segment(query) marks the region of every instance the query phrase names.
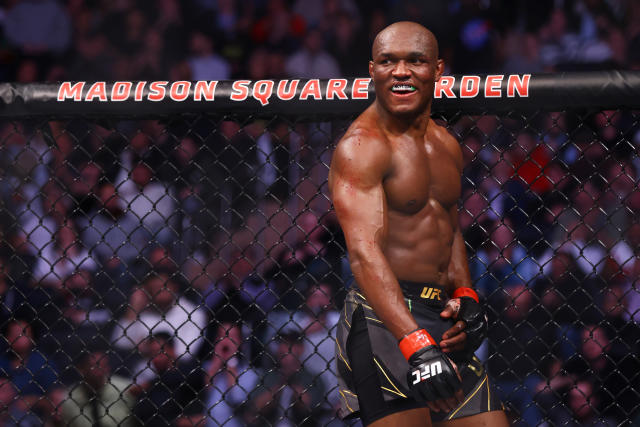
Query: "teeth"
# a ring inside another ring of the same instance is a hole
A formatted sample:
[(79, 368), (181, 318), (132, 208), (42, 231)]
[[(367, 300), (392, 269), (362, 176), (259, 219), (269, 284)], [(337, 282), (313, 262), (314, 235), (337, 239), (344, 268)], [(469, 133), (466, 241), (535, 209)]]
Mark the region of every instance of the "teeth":
[(395, 85), (390, 89), (394, 92), (404, 91), (408, 91), (412, 92), (416, 90), (416, 89), (414, 86), (410, 85)]

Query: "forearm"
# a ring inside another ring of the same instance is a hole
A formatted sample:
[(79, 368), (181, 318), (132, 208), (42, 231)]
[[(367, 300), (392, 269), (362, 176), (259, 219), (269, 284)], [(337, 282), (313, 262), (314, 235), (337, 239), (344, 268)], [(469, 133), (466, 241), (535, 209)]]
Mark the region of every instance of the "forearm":
[(378, 248), (365, 251), (356, 251), (351, 256), (351, 265), (354, 276), (359, 286), (373, 310), (389, 331), (399, 340), (417, 328), (417, 323), (409, 311), (397, 279), (393, 273), (382, 251)]
[(449, 286), (448, 293), (451, 295), (457, 288), (464, 287), (472, 287), (467, 254), (463, 237), (459, 228), (457, 228), (454, 235), (451, 253), (451, 258), (449, 263), (448, 272)]

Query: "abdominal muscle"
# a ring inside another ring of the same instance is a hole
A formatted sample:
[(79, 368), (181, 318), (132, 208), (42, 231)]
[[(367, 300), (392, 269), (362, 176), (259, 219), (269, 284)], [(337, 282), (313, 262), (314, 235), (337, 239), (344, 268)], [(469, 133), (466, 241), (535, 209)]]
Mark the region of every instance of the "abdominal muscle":
[(453, 238), (453, 230), (450, 217), (438, 203), (429, 203), (422, 210), (415, 214), (409, 215), (392, 211), (388, 213), (389, 217), (386, 242), (383, 251), (397, 279), (416, 282), (437, 284), (443, 286), (448, 284), (448, 269), (451, 253)]

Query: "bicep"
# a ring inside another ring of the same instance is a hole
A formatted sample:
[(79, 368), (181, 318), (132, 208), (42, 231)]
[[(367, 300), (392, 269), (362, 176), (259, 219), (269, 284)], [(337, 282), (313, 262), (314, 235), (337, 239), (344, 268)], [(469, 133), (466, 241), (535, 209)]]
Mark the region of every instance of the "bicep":
[(332, 165), (332, 175), (331, 192), (335, 210), (349, 247), (362, 244), (383, 244), (386, 231), (386, 201), (383, 185), (383, 180), (387, 164), (384, 152), (374, 152), (356, 149), (348, 145), (336, 151)]
[(357, 187), (350, 183), (337, 181), (334, 193), (334, 205), (338, 219), (345, 235), (348, 246), (369, 242), (381, 244), (386, 232), (386, 206), (382, 185), (368, 188)]

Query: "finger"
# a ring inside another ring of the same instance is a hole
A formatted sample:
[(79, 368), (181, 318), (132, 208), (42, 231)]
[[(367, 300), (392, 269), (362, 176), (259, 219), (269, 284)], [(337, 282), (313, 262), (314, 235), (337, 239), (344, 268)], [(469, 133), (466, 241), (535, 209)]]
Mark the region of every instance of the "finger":
[(439, 408), (442, 412), (447, 413), (451, 410), (446, 400), (447, 399), (439, 399), (434, 402)]
[(443, 339), (445, 339), (449, 338), (458, 334), (464, 330), (467, 324), (463, 321), (458, 321), (442, 335)]
[(457, 407), (460, 402), (458, 401), (457, 396), (457, 394), (445, 400), (449, 408), (448, 412), (450, 412)]
[(436, 391), (431, 383), (425, 383), (421, 389), (421, 393), (424, 400), (424, 401), (429, 402), (433, 402), (438, 399), (438, 395), (437, 395)]
[(429, 401), (427, 401), (427, 405), (431, 411), (436, 412), (440, 412), (440, 408), (433, 402)]
[(461, 333), (451, 338), (441, 342), (440, 345), (443, 352), (460, 351), (464, 349), (464, 345), (467, 338), (467, 332), (461, 332)]
[(450, 362), (456, 374), (459, 381), (459, 385), (455, 387), (456, 390), (462, 387), (462, 379), (460, 374), (459, 369), (456, 363), (449, 359)]
[(454, 389), (444, 380), (439, 378), (433, 381), (434, 388), (435, 388), (437, 393), (437, 397), (440, 402), (437, 403), (445, 410), (447, 409), (443, 400), (450, 397), (454, 394)]
[(440, 314), (441, 317), (444, 318), (449, 318), (454, 314), (454, 310), (453, 309), (450, 305), (446, 305), (445, 307)]

